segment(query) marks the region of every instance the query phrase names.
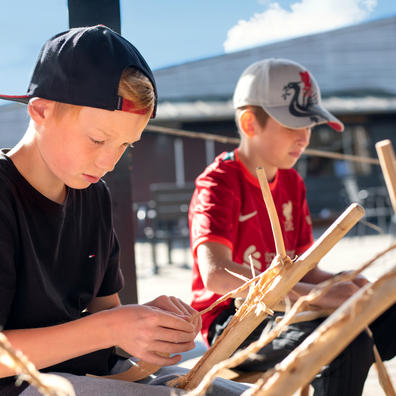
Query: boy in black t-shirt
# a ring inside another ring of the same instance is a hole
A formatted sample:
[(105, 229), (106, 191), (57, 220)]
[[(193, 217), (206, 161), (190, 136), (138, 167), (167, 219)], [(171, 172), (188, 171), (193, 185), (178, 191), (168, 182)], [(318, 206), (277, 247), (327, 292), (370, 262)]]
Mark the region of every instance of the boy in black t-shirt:
[[(0, 326), (13, 345), (24, 352), (39, 369), (61, 372), (72, 381), (78, 394), (91, 395), (105, 394), (160, 395), (171, 393), (167, 387), (83, 377), (86, 373), (100, 375), (109, 374), (117, 360), (112, 347), (118, 345), (135, 357), (160, 366), (173, 365), (181, 359), (179, 353), (194, 348), (194, 339), (202, 324), (192, 308), (177, 298), (162, 296), (146, 304), (121, 306), (118, 293), (124, 284), (118, 261), (118, 242), (113, 230), (109, 191), (101, 178), (114, 167), (127, 147), (139, 139), (150, 117), (155, 117), (157, 101), (156, 85), (151, 70), (139, 52), (124, 38), (104, 26), (71, 29), (48, 40), (42, 47), (26, 96), (0, 96), (0, 98), (27, 103), (30, 122), (24, 137), (12, 150), (0, 152), (0, 320)], [(5, 395), (18, 394), (29, 395), (38, 394), (35, 389), (26, 385), (16, 388), (12, 370), (0, 365), (0, 394)], [(239, 394), (247, 387), (219, 380), (212, 390), (216, 394)], [(157, 385), (165, 382), (157, 378)]]

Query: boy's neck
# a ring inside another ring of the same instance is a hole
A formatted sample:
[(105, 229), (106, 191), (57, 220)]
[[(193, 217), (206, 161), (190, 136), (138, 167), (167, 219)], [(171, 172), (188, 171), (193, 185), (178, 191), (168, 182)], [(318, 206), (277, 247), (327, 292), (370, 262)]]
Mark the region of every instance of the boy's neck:
[(238, 155), (239, 159), (253, 176), (256, 177), (256, 167), (263, 167), (265, 171), (268, 181), (271, 182), (275, 178), (278, 168), (274, 167), (258, 157), (256, 153), (246, 145), (241, 144), (238, 148)]
[(13, 148), (7, 154), (23, 177), (38, 191), (47, 198), (57, 203), (62, 204), (66, 198), (66, 185), (53, 174), (43, 160), (32, 136), (32, 132), (29, 127), (26, 133), (19, 143)]

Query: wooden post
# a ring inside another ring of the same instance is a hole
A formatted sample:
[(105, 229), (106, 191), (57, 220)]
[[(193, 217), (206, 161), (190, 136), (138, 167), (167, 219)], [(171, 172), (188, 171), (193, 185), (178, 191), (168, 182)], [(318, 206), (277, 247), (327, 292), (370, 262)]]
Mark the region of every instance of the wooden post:
[(68, 0), (69, 16), (69, 26), (72, 27), (91, 26), (99, 24), (103, 24), (109, 27), (113, 30), (119, 33), (121, 32), (120, 9), (119, 0)]
[[(356, 204), (352, 204), (313, 245), (300, 257), (277, 276), (261, 301), (269, 308), (276, 306), (301, 279), (304, 275), (316, 266), (320, 260), (364, 215), (364, 209), (360, 206)], [(197, 363), (189, 373), (173, 382), (178, 386), (188, 390), (193, 389), (197, 387), (207, 372), (216, 364), (229, 357), (248, 336), (264, 319), (268, 314), (264, 311), (253, 310), (245, 316), (243, 320), (232, 326), (227, 327), (228, 332), (223, 333)]]
[(384, 141), (377, 142), (375, 146), (377, 151), (378, 156), (390, 198), (395, 213), (396, 215), (396, 167), (395, 156), (391, 141), (389, 140), (382, 140)]
[(351, 297), (330, 316), (301, 344), (280, 363), (276, 366), (273, 373), (258, 389), (253, 388), (243, 393), (244, 396), (252, 395), (261, 396), (286, 396), (291, 395), (303, 385), (312, 380), (321, 367), (331, 361), (371, 322), (396, 301), (396, 296), (394, 292), (396, 285), (396, 266), (372, 284), (368, 284), (362, 288)]

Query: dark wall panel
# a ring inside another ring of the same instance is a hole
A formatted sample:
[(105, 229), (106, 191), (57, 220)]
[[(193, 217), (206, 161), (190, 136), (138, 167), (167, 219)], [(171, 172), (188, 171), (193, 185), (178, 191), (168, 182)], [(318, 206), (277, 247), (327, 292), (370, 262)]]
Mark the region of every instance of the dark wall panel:
[(120, 9), (119, 0), (68, 0), (69, 12), (69, 27), (91, 26), (99, 24), (104, 24), (120, 34), (121, 31), (120, 20)]

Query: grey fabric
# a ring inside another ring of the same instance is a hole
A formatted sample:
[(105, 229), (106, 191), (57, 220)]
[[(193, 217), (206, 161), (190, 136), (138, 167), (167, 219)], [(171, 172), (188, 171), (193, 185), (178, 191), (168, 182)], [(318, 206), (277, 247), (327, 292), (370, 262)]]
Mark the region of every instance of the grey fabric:
[[(126, 396), (161, 396), (173, 394), (180, 395), (186, 393), (183, 391), (164, 386), (165, 383), (179, 375), (185, 374), (188, 370), (175, 366), (170, 367), (165, 367), (161, 369), (153, 375), (139, 382), (128, 382), (124, 381), (73, 375), (65, 373), (54, 373), (62, 376), (68, 379), (73, 385), (77, 396), (95, 396), (99, 395)], [(229, 396), (240, 395), (248, 388), (248, 384), (242, 384), (219, 378), (214, 381), (214, 383), (208, 391), (206, 395), (215, 396)], [(30, 386), (20, 394), (26, 396), (42, 396), (34, 387)], [(127, 360), (116, 365), (112, 372), (121, 372), (131, 367)]]
[[(159, 396), (170, 395), (170, 388), (163, 386), (155, 386), (137, 383), (106, 379), (98, 378), (94, 378), (63, 373), (55, 373), (67, 378), (72, 384), (75, 390), (77, 396), (117, 395), (118, 396)], [(30, 386), (20, 394), (24, 396), (42, 396), (34, 387)]]

